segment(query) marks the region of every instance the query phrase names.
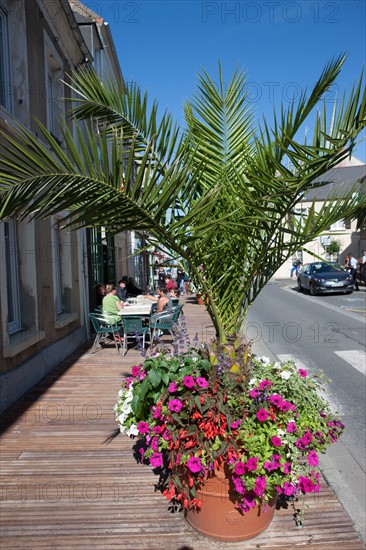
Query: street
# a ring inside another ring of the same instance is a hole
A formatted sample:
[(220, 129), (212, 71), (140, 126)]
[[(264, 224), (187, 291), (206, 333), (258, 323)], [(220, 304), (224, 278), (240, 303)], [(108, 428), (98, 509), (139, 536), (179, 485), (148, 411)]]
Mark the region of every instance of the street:
[(267, 355), (276, 360), (294, 360), (298, 366), (310, 372), (321, 369), (331, 381), (327, 391), (327, 396), (333, 407), (339, 412), (346, 427), (339, 443), (330, 448), (323, 463), (322, 469), (329, 470), (330, 474), (328, 480), (336, 491), (338, 497), (364, 537), (365, 497), (365, 465), (366, 461), (365, 424), (366, 383), (365, 376), (366, 363), (365, 342), (365, 314), (366, 296), (365, 287), (360, 287), (361, 291), (348, 295), (338, 294), (313, 297), (306, 293), (297, 292), (295, 278), (291, 280), (274, 281), (267, 284), (248, 313), (244, 330), (246, 338), (253, 340), (253, 351), (260, 355)]

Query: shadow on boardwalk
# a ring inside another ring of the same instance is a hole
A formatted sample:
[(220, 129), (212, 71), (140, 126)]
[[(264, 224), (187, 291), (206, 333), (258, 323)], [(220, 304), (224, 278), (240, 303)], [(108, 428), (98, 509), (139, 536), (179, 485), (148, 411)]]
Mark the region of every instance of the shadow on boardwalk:
[[(55, 550), (68, 548), (77, 549), (185, 550), (224, 549), (291, 549), (305, 547), (309, 550), (327, 550), (332, 547), (348, 550), (362, 550), (364, 546), (330, 487), (323, 481), (320, 494), (306, 499), (307, 508), (303, 530), (296, 527), (290, 510), (279, 510), (268, 530), (254, 540), (240, 543), (219, 543), (200, 536), (187, 525), (181, 513), (170, 513), (167, 502), (155, 487), (157, 480), (149, 467), (136, 464), (132, 454), (133, 441), (125, 436), (110, 438), (116, 428), (113, 409), (122, 376), (130, 375), (132, 365), (142, 362), (139, 353), (131, 348), (124, 358), (117, 354), (113, 344), (94, 354), (90, 353), (92, 340), (60, 365), (4, 414), (1, 441), (1, 549)], [(199, 340), (210, 339), (212, 328), (204, 306), (198, 306), (192, 298), (187, 298), (184, 310), (191, 339), (198, 333)]]

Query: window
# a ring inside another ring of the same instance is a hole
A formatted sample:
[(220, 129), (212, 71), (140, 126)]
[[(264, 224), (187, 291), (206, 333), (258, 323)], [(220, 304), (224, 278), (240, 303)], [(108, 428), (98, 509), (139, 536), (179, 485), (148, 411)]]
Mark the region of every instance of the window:
[(8, 18), (6, 12), (0, 2), (0, 104), (9, 111), (11, 110), (11, 96), (10, 92), (11, 88), (10, 83), (10, 64), (9, 51), (8, 28)]
[(58, 128), (57, 120), (64, 116), (63, 105), (64, 89), (62, 84), (63, 72), (63, 67), (61, 59), (56, 50), (49, 37), (45, 33), (45, 75), (47, 122), (47, 127), (57, 141), (61, 144), (62, 138), (62, 134)]
[(56, 315), (59, 315), (63, 313), (62, 294), (62, 268), (61, 263), (62, 253), (61, 246), (60, 231), (58, 223), (53, 226), (53, 244), (54, 280), (54, 287), (55, 303)]
[(330, 230), (343, 230), (345, 227), (344, 220), (341, 220), (336, 222), (330, 226)]
[(10, 334), (21, 330), (20, 302), (19, 295), (19, 269), (17, 243), (17, 229), (16, 222), (13, 218), (8, 221), (4, 222), (5, 261), (6, 286), (8, 307), (8, 333)]

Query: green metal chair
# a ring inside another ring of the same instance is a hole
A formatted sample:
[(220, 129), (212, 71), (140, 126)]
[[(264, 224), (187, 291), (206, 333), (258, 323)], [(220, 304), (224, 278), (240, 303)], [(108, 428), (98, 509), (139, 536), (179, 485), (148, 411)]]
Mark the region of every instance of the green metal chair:
[(172, 303), (173, 307), (174, 307), (178, 306), (179, 302), (179, 298), (171, 298)]
[(143, 326), (142, 317), (138, 316), (127, 315), (122, 317), (122, 325), (123, 337), (122, 352), (124, 356), (127, 352), (128, 344), (129, 339), (134, 338), (137, 342), (139, 338), (142, 338), (142, 346), (145, 350), (145, 339), (146, 335), (149, 331), (149, 326)]
[(102, 314), (93, 312), (95, 313), (89, 313), (89, 317), (91, 321), (96, 334), (93, 345), (92, 349), (92, 353), (94, 353), (99, 345), (102, 345), (108, 335), (112, 335), (118, 353), (120, 352), (118, 344), (119, 343), (122, 350), (122, 346), (121, 339), (119, 333), (121, 329), (121, 325), (113, 325), (107, 322)]
[(164, 311), (164, 312), (157, 314), (152, 315), (150, 321), (149, 327), (150, 331), (150, 344), (152, 345), (154, 340), (160, 332), (168, 331), (174, 338), (174, 327), (176, 323), (173, 321), (174, 311)]

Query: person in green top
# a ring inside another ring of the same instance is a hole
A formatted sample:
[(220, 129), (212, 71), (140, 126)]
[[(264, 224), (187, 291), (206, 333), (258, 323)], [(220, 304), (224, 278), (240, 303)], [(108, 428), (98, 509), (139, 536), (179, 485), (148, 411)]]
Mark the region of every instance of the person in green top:
[(106, 295), (103, 300), (102, 306), (104, 315), (106, 320), (112, 324), (117, 324), (121, 323), (121, 316), (117, 313), (123, 309), (122, 303), (116, 293), (116, 286), (111, 284), (106, 284)]

